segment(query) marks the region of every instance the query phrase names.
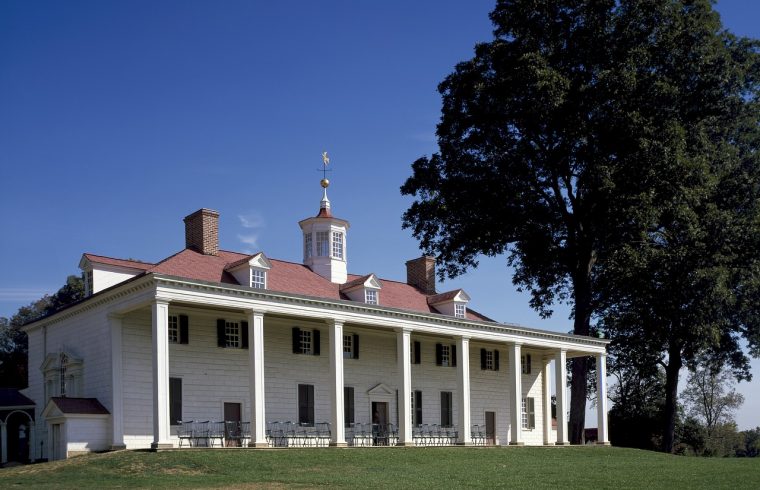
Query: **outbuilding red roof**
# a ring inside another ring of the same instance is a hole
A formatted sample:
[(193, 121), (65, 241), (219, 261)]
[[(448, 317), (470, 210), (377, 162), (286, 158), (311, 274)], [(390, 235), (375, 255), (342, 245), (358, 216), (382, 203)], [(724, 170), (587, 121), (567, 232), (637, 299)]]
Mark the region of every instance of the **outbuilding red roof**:
[(63, 414), (109, 414), (108, 410), (95, 398), (83, 398), (61, 397), (52, 397), (51, 400)]
[(83, 255), (91, 262), (100, 264), (117, 266), (121, 267), (125, 267), (142, 270), (147, 270), (153, 267), (155, 264), (140, 261), (108, 257), (87, 253)]

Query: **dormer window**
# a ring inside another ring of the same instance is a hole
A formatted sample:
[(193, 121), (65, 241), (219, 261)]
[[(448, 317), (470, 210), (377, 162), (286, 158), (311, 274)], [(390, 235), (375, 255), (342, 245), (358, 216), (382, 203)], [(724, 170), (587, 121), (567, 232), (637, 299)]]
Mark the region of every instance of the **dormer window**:
[(382, 288), (382, 284), (373, 273), (360, 277), (348, 282), (340, 287), (341, 293), (347, 296), (350, 300), (367, 304), (379, 305), (379, 293)]
[(343, 239), (343, 233), (334, 231), (332, 234), (332, 258), (342, 259), (344, 258)]
[(318, 231), (316, 233), (317, 249), (316, 254), (320, 257), (325, 257), (329, 256), (329, 232), (325, 231)]
[(365, 303), (377, 305), (378, 303), (378, 294), (377, 290), (373, 289), (365, 289)]
[(461, 303), (455, 303), (454, 307), (454, 316), (458, 318), (465, 318), (466, 316), (466, 308), (465, 304)]
[(310, 233), (305, 233), (304, 236), (304, 259), (309, 259), (312, 255), (312, 234)]
[(266, 271), (261, 269), (251, 268), (250, 273), (250, 287), (263, 289), (266, 288)]

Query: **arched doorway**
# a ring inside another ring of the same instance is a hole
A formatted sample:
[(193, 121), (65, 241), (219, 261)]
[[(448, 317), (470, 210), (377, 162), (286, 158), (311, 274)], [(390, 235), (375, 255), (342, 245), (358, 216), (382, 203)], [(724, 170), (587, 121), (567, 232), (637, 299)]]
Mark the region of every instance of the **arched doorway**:
[(5, 420), (7, 443), (7, 462), (29, 463), (32, 459), (31, 454), (33, 454), (32, 441), (32, 432), (34, 425), (31, 416), (27, 413), (23, 411), (14, 411), (7, 415)]

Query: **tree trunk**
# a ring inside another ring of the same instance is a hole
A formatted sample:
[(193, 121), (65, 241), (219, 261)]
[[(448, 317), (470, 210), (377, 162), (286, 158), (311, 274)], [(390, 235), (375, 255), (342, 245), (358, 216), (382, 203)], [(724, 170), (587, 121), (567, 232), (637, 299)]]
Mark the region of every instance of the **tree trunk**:
[[(587, 357), (581, 357), (572, 359), (571, 401), (570, 406), (569, 426), (568, 431), (570, 444), (582, 444), (584, 431), (587, 393), (587, 381), (589, 365)], [(577, 335), (588, 335), (590, 331), (591, 303), (591, 271), (594, 262), (593, 254), (589, 251), (589, 259), (579, 272), (575, 275), (573, 283), (574, 289), (574, 326), (573, 333)]]
[(666, 393), (662, 450), (667, 453), (672, 453), (673, 449), (677, 409), (677, 404), (679, 373), (683, 363), (682, 361), (680, 347), (676, 342), (671, 342), (668, 352), (668, 363), (666, 367), (666, 385), (665, 387)]

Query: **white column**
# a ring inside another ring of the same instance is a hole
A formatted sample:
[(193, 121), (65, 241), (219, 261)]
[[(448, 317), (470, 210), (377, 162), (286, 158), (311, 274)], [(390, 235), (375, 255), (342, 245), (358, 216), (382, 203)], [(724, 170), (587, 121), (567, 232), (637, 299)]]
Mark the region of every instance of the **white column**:
[(0, 463), (8, 463), (7, 450), (7, 426), (5, 422), (0, 422), (0, 450), (2, 454), (0, 458)]
[(399, 379), (398, 383), (399, 393), (399, 433), (398, 446), (413, 446), (411, 402), (411, 361), (410, 344), (411, 330), (407, 329), (402, 329), (397, 331), (397, 356)]
[(111, 372), (112, 394), (111, 406), (112, 426), (112, 439), (111, 450), (126, 449), (123, 434), (123, 406), (122, 383), (122, 317), (111, 314), (108, 319), (110, 325), (111, 345)]
[(248, 444), (251, 447), (263, 448), (268, 446), (266, 435), (265, 394), (264, 353), (264, 336), (263, 332), (264, 320), (264, 313), (256, 311), (250, 311), (248, 317), (249, 351), (249, 387), (252, 437)]
[(470, 372), (469, 349), (469, 338), (465, 337), (457, 337), (457, 350), (459, 354), (459, 359), (457, 359), (457, 383), (459, 399), (459, 415), (458, 419), (459, 431), (459, 438), (458, 443), (462, 445), (471, 445), (471, 434), (470, 391)]
[(551, 367), (551, 358), (544, 358), (543, 361), (542, 379), (543, 395), (542, 399), (543, 413), (543, 440), (545, 445), (554, 445), (554, 441), (552, 437), (552, 426), (551, 403), (551, 385), (550, 381)]
[(330, 398), (331, 406), (331, 439), (330, 446), (342, 447), (346, 447), (345, 434), (344, 397), (343, 347), (343, 322), (336, 320), (330, 320), (329, 351), (331, 390)]
[(169, 414), (169, 370), (168, 347), (168, 302), (157, 300), (152, 305), (152, 352), (153, 384), (153, 434), (154, 440), (150, 448), (154, 450), (171, 448)]
[(606, 374), (606, 354), (599, 354), (596, 359), (597, 373), (597, 405), (598, 427), (598, 437), (597, 444), (609, 445), (608, 432), (608, 422)]
[(521, 345), (516, 343), (510, 345), (510, 359), (509, 385), (511, 405), (510, 408), (510, 422), (511, 426), (510, 445), (523, 445), (522, 434), (522, 390)]
[(567, 415), (566, 384), (566, 350), (561, 350), (556, 353), (555, 358), (556, 407), (557, 419), (557, 445), (569, 445), (567, 428), (568, 424)]

